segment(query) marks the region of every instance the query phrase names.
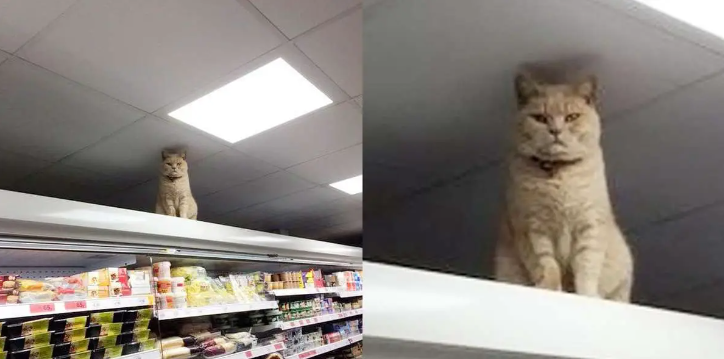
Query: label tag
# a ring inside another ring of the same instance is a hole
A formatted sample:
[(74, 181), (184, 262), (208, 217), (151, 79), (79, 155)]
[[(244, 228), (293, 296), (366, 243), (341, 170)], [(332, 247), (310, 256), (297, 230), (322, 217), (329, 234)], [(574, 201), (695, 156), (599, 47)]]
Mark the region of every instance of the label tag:
[(54, 312), (55, 310), (55, 304), (53, 303), (39, 303), (37, 304), (31, 304), (30, 307), (30, 313), (34, 314), (37, 313), (43, 313)]
[(86, 301), (71, 301), (67, 302), (64, 302), (64, 306), (66, 310), (73, 310), (86, 309), (87, 305)]

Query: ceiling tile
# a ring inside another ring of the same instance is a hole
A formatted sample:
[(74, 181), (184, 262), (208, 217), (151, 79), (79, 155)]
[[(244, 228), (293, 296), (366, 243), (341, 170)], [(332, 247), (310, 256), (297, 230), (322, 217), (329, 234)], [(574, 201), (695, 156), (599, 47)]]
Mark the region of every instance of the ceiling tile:
[(211, 2), (201, 2), (193, 0), (120, 2), (112, 0), (79, 0), (71, 9), (19, 51), (20, 56), (71, 79), (87, 85), (146, 111), (151, 112), (226, 74), (284, 42), (283, 36), (257, 14), (251, 12), (234, 0), (222, 0)]
[(301, 164), (288, 169), (289, 171), (318, 184), (329, 184), (353, 177), (358, 176), (362, 174), (362, 145), (360, 144), (348, 148)]
[(88, 146), (143, 117), (143, 112), (97, 92), (84, 87), (41, 68), (16, 58), (11, 58), (0, 66), (0, 125), (3, 129), (0, 133), (0, 148), (46, 160), (56, 161)]
[(25, 156), (19, 155), (4, 151), (0, 151), (0, 168), (3, 168), (0, 172), (0, 187), (7, 189), (16, 181), (21, 179), (50, 165), (52, 163)]
[(650, 221), (663, 218), (714, 201), (724, 199), (724, 167), (713, 165), (724, 150), (724, 126), (720, 118), (724, 108), (720, 95), (724, 90), (724, 74), (663, 97), (649, 106), (610, 123), (604, 130), (603, 143), (608, 173), (615, 207), (623, 224), (628, 228), (636, 228)]
[(10, 0), (0, 0), (0, 49), (12, 53), (16, 51), (75, 2), (75, 0), (56, 0), (52, 1), (38, 0), (24, 0), (20, 1)]
[(207, 196), (196, 198), (199, 204), (200, 212), (207, 209), (216, 214), (223, 214), (233, 210), (272, 200), (293, 193), (314, 187), (314, 184), (285, 171), (280, 171), (259, 179), (226, 189)]
[(361, 219), (356, 221), (348, 222), (324, 228), (304, 229), (294, 230), (290, 231), (291, 235), (312, 239), (325, 240), (329, 240), (354, 234), (361, 234), (363, 227), (363, 223)]
[[(558, 69), (598, 75), (603, 90), (601, 103), (605, 122), (681, 86), (716, 72), (724, 66), (721, 58), (701, 47), (648, 26), (628, 16), (587, 1), (548, 1), (524, 0), (512, 2), (504, 0), (459, 2), (454, 6), (434, 0), (423, 0), (414, 2), (388, 1), (365, 10), (364, 43), (365, 156), (416, 169), (441, 169), (449, 173), (500, 159), (507, 149), (512, 115), (515, 110), (512, 82), (517, 69), (524, 64), (557, 64)], [(485, 34), (484, 40), (471, 34)]]
[(191, 169), (193, 163), (225, 149), (224, 146), (194, 131), (152, 116), (147, 116), (141, 120), (96, 144), (67, 158), (63, 162), (76, 167), (87, 169), (113, 176), (123, 176), (135, 179), (146, 180), (156, 178), (161, 160), (161, 153), (164, 148), (186, 148)]
[(353, 222), (356, 223), (362, 223), (362, 208), (346, 211), (317, 219), (297, 223), (297, 224), (289, 228), (291, 230), (300, 230), (307, 229), (311, 230), (316, 229), (318, 230), (337, 226)]
[(358, 144), (362, 142), (362, 113), (351, 103), (347, 102), (331, 107), (325, 108), (237, 143), (234, 147), (244, 152), (282, 168), (288, 167)]
[(265, 0), (251, 0), (252, 3), (278, 28), (289, 38), (293, 38), (314, 27), (357, 5), (361, 4), (363, 0), (309, 0), (302, 2), (295, 0), (269, 1)]
[(315, 187), (267, 202), (245, 208), (227, 214), (223, 217), (228, 217), (229, 221), (241, 226), (268, 219), (273, 223), (273, 217), (292, 212), (303, 212), (308, 208), (319, 204), (341, 198), (347, 194), (325, 187)]
[(269, 164), (255, 158), (239, 152), (233, 149), (228, 149), (206, 158), (199, 162), (193, 164), (189, 170), (192, 189), (195, 196), (200, 196), (219, 191), (238, 184), (265, 176), (266, 175), (278, 171), (279, 169)]
[(362, 94), (362, 10), (360, 9), (344, 17), (302, 36), (295, 42), (297, 46), (352, 97)]
[(14, 184), (10, 190), (58, 198), (94, 203), (100, 202), (104, 198), (109, 196), (121, 189), (133, 184), (118, 177), (108, 176), (81, 169), (59, 164), (55, 164)]
[(309, 221), (315, 221), (339, 213), (351, 211), (362, 208), (362, 201), (360, 201), (361, 195), (347, 196), (335, 200), (323, 202), (318, 204), (309, 206), (301, 210), (258, 221), (250, 224), (251, 227), (268, 230), (282, 228), (290, 228)]

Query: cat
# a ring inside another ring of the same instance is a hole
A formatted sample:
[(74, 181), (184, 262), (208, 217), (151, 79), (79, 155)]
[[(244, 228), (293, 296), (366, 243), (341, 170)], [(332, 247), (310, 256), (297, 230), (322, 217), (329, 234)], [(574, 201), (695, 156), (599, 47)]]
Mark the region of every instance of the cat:
[(514, 146), (508, 162), (508, 179), (500, 233), (495, 256), (495, 278), (501, 281), (559, 291), (573, 292), (585, 296), (629, 303), (633, 281), (633, 257), (622, 232), (614, 216), (606, 182), (604, 159), (600, 143), (601, 127), (597, 106), (598, 85), (594, 76), (584, 80), (559, 84), (538, 82), (528, 74), (518, 74), (515, 82), (518, 110), (513, 139)]
[(198, 208), (191, 192), (188, 171), (188, 165), (186, 161), (186, 152), (177, 153), (164, 150), (162, 153), (162, 162), (160, 167), (159, 184), (159, 190), (156, 205), (156, 213), (188, 219), (197, 220)]

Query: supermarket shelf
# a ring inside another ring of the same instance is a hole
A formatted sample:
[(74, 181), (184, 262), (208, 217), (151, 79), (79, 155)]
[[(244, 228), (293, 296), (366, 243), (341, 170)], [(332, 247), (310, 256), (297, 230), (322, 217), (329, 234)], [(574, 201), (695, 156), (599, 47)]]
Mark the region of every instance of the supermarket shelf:
[(277, 343), (265, 346), (253, 348), (249, 350), (239, 352), (218, 358), (221, 359), (241, 359), (254, 358), (285, 350), (285, 345), (282, 343)]
[(314, 325), (320, 323), (332, 321), (359, 315), (362, 315), (362, 309), (357, 309), (343, 312), (319, 316), (311, 318), (302, 319), (285, 322), (282, 323), (282, 329), (284, 330), (311, 325)]
[(255, 311), (259, 310), (274, 309), (278, 307), (277, 301), (258, 301), (260, 302), (230, 304), (201, 307), (195, 307), (175, 309), (164, 309), (158, 310), (157, 316), (159, 320), (167, 320), (181, 318), (193, 317), (210, 315), (228, 313), (233, 313)]
[(605, 359), (678, 359), (682, 358), (721, 359), (724, 352), (724, 320), (716, 319), (642, 306), (620, 303), (453, 275), (369, 262), (364, 262), (365, 284), (376, 294), (365, 299), (365, 335), (369, 345), (375, 347), (375, 358), (418, 358), (469, 357), (531, 359), (536, 358)]
[(303, 295), (326, 294), (335, 294), (342, 298), (351, 297), (362, 296), (362, 291), (347, 291), (340, 287), (326, 287), (322, 288), (306, 288), (284, 289), (271, 290), (270, 293), (276, 296), (296, 296)]
[(49, 250), (62, 249), (69, 250), (98, 251), (110, 253), (162, 254), (196, 257), (257, 260), (255, 261), (312, 264), (316, 263), (343, 266), (359, 266), (362, 258), (362, 249), (354, 247), (221, 225), (199, 221), (191, 221), (168, 216), (9, 191), (0, 190), (0, 232), (5, 248), (20, 249), (37, 249), (40, 245)]
[(361, 290), (357, 291), (341, 291), (337, 292), (340, 298), (358, 297), (363, 296), (363, 291)]
[(161, 355), (160, 350), (154, 349), (156, 350), (151, 350), (122, 356), (116, 359), (160, 359)]
[(325, 294), (335, 293), (339, 293), (339, 288), (333, 287), (326, 287), (322, 288), (304, 288), (286, 289), (282, 289), (272, 290), (269, 292), (275, 296), (290, 296), (307, 295), (320, 294), (327, 293)]
[(305, 359), (313, 357), (336, 350), (363, 340), (363, 335), (359, 334), (342, 340), (338, 342), (326, 345), (321, 346), (310, 350), (305, 351), (301, 353), (289, 356), (285, 356), (285, 359)]
[(45, 315), (89, 311), (112, 309), (119, 309), (142, 306), (148, 306), (153, 305), (153, 300), (151, 296), (130, 296), (128, 297), (123, 297), (100, 299), (94, 299), (71, 301), (63, 301), (47, 302), (27, 304), (13, 304), (0, 306), (0, 319), (6, 319)]

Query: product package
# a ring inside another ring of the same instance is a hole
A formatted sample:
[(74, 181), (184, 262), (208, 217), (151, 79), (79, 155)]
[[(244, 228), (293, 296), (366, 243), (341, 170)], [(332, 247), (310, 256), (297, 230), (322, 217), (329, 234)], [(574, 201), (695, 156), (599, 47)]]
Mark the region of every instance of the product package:
[(88, 316), (80, 316), (71, 318), (61, 319), (54, 320), (51, 324), (50, 328), (52, 331), (61, 332), (67, 331), (84, 328), (87, 326)]
[(101, 329), (101, 325), (97, 324), (93, 324), (86, 328), (81, 328), (63, 332), (57, 332), (53, 333), (51, 341), (52, 341), (52, 344), (58, 344), (71, 342), (80, 340), (86, 338), (91, 338), (100, 336)]
[(6, 325), (4, 330), (8, 338), (14, 338), (24, 336), (28, 336), (34, 334), (48, 331), (51, 318), (43, 318), (39, 319), (15, 324)]
[(130, 310), (126, 311), (123, 318), (123, 322), (132, 322), (146, 320), (150, 320), (152, 317), (152, 310), (147, 308), (146, 309)]
[(53, 353), (54, 345), (49, 345), (47, 346), (37, 347), (35, 348), (18, 351), (12, 353), (11, 359), (50, 359), (53, 357)]
[(14, 338), (8, 340), (6, 344), (7, 350), (12, 352), (17, 351), (50, 345), (52, 332), (43, 332), (27, 336)]
[(126, 310), (121, 310), (119, 311), (114, 311), (94, 313), (90, 314), (90, 323), (95, 324), (120, 323), (124, 322), (123, 321)]

